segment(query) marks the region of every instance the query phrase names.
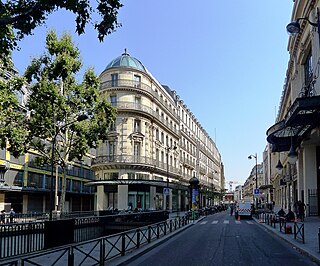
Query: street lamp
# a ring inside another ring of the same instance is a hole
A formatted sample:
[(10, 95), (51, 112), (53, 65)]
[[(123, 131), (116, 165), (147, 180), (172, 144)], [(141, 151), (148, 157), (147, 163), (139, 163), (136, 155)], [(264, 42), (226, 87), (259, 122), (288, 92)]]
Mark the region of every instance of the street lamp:
[[(167, 185), (166, 183), (167, 192), (168, 194), (169, 188), (169, 151), (171, 150), (175, 150), (178, 148), (175, 146), (171, 146), (166, 148), (166, 155), (167, 171)], [(166, 194), (166, 210), (169, 210), (169, 201), (170, 195)]]
[(320, 26), (320, 22), (319, 9), (317, 9), (317, 22), (312, 22), (307, 18), (302, 17), (298, 18), (294, 21), (289, 23), (286, 27), (287, 31), (290, 35), (294, 35), (299, 33), (301, 28), (300, 29), (300, 25), (299, 21), (301, 20), (305, 20), (311, 25), (315, 27), (317, 27), (319, 38), (319, 42), (320, 40), (320, 30), (319, 32)]
[(66, 124), (61, 127), (57, 130), (56, 128), (55, 121), (54, 122), (54, 128), (55, 134), (51, 136), (52, 138), (51, 160), (51, 174), (50, 187), (49, 210), (49, 219), (51, 222), (52, 218), (52, 214), (54, 207), (54, 199), (53, 201), (54, 195), (53, 187), (54, 185), (54, 177), (53, 179), (54, 171), (54, 155), (57, 137), (58, 135), (64, 128), (73, 124), (76, 122), (80, 122), (85, 120), (89, 118), (88, 117), (86, 114), (81, 114), (83, 115), (78, 116), (76, 120)]
[[(249, 155), (248, 158), (249, 159), (255, 158), (256, 166), (255, 164), (256, 172), (255, 177), (256, 175), (255, 182), (255, 189), (259, 188), (258, 187), (258, 170), (257, 157), (257, 153), (254, 154), (256, 155)], [(256, 204), (256, 209), (257, 207), (257, 200), (255, 200), (254, 193), (253, 194), (253, 199)]]

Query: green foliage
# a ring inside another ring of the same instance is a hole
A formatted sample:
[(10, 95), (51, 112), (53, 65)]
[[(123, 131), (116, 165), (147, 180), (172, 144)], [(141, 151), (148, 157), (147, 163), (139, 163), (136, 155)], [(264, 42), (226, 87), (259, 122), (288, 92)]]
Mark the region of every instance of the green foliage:
[[(55, 32), (52, 31), (48, 33), (46, 40), (47, 52), (37, 59), (33, 59), (25, 73), (25, 78), (30, 84), (30, 96), (28, 101), (27, 108), (30, 112), (30, 119), (28, 122), (28, 149), (32, 149), (36, 150), (46, 159), (46, 163), (50, 163), (51, 159), (51, 150), (52, 139), (56, 142), (55, 149), (54, 161), (64, 167), (70, 161), (76, 159), (81, 160), (84, 155), (88, 152), (90, 148), (95, 148), (101, 140), (106, 140), (108, 129), (115, 118), (115, 112), (108, 102), (107, 102), (99, 96), (99, 89), (100, 81), (92, 69), (87, 70), (84, 75), (83, 80), (79, 85), (75, 78), (81, 67), (80, 54), (78, 48), (74, 46), (70, 35), (65, 34), (58, 39)], [(79, 117), (84, 114), (89, 117), (84, 121), (78, 121)], [(45, 139), (51, 140), (45, 143)]]
[(115, 29), (121, 25), (117, 20), (118, 10), (122, 5), (119, 0), (99, 0), (95, 9), (90, 5), (95, 1), (85, 0), (21, 0), (17, 1), (0, 1), (0, 54), (8, 56), (13, 49), (17, 46), (17, 41), (21, 40), (24, 36), (32, 34), (33, 30), (38, 26), (44, 23), (50, 14), (59, 9), (65, 9), (75, 14), (76, 32), (80, 35), (84, 33), (86, 25), (90, 22), (94, 11), (100, 16), (101, 20), (93, 23), (94, 27), (98, 32), (98, 37), (100, 41), (103, 41), (104, 37), (116, 30)]
[(23, 78), (17, 76), (12, 66), (12, 63), (9, 57), (5, 57), (5, 61), (0, 60), (0, 65), (2, 66), (0, 69), (0, 148), (4, 149), (8, 147), (8, 149), (16, 158), (20, 154), (24, 152), (24, 145), (26, 137), (25, 127), (24, 122), (24, 116), (25, 112), (21, 107), (15, 95), (18, 92), (22, 89), (24, 81)]

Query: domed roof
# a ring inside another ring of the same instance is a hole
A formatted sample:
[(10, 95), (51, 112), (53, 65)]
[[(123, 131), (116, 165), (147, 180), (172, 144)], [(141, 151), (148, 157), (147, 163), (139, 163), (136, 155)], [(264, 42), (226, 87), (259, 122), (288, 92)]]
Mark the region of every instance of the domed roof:
[(129, 55), (125, 48), (125, 52), (120, 56), (111, 61), (107, 66), (105, 70), (115, 67), (124, 67), (135, 68), (142, 71), (147, 72), (146, 69), (141, 62), (137, 59)]

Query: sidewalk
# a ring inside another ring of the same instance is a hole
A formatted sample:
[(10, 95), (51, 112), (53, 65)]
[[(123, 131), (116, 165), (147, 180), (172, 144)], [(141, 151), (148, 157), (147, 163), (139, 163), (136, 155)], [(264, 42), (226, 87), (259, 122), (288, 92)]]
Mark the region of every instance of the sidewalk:
[[(276, 228), (262, 222), (258, 218), (254, 218), (255, 221), (265, 228), (270, 232), (276, 235), (294, 246), (298, 250), (312, 258), (316, 263), (320, 265), (319, 241), (318, 233), (320, 226), (320, 217), (306, 217), (304, 221), (304, 237), (305, 241), (304, 245), (300, 239), (294, 239), (293, 228), (292, 229), (292, 234), (285, 234), (279, 230), (279, 223), (276, 224)], [(293, 223), (288, 223), (294, 227)]]

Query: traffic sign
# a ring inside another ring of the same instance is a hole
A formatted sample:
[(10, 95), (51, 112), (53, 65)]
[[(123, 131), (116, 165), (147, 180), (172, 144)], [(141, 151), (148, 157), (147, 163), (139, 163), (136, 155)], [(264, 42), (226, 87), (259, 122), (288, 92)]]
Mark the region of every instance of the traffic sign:
[(253, 194), (257, 196), (260, 195), (260, 191), (257, 187), (255, 190), (254, 188)]
[(166, 195), (170, 195), (170, 188), (165, 187), (163, 190), (163, 194)]

